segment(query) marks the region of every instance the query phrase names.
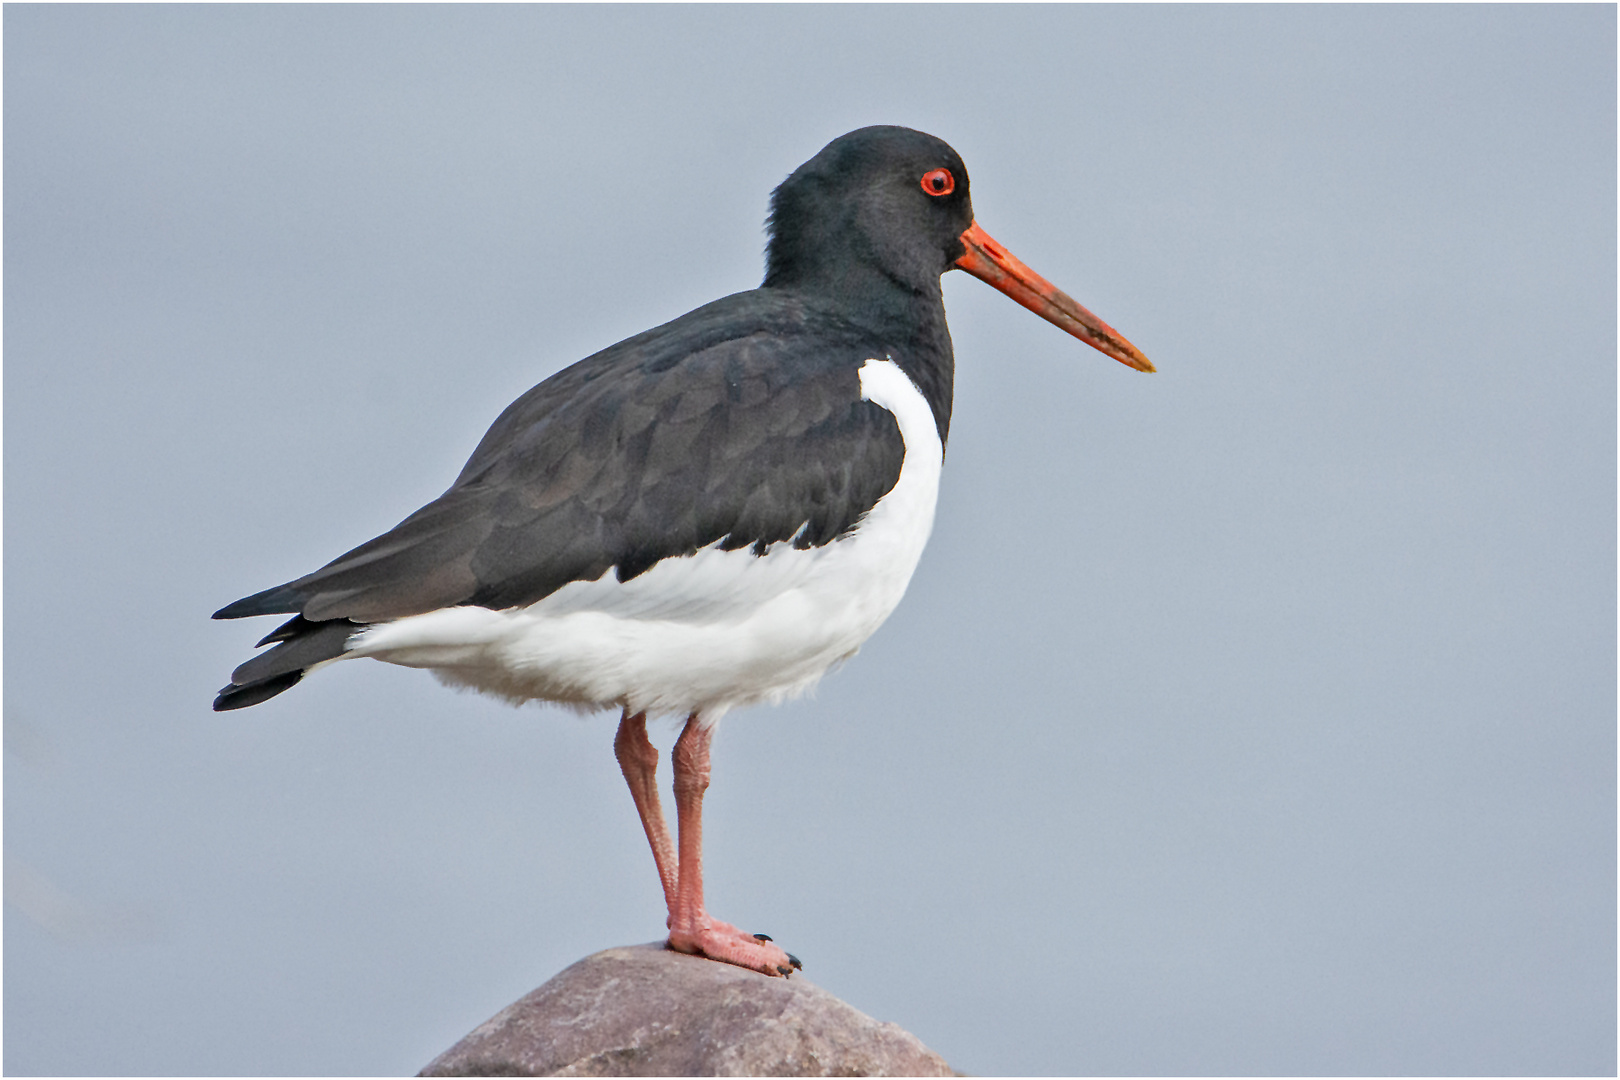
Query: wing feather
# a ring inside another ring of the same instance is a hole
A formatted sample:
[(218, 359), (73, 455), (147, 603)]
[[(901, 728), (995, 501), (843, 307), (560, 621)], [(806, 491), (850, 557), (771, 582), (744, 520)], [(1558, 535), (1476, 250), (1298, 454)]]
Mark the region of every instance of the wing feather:
[(905, 449), (893, 415), (860, 397), (858, 367), (884, 344), (788, 301), (756, 292), (729, 297), (582, 361), (527, 392), (497, 419), (450, 490), (387, 532), (304, 577), (230, 605), (215, 617), (276, 613), (300, 615), (312, 622), (373, 623), (466, 603), (500, 609), (533, 603), (573, 580), (594, 580), (610, 569), (628, 581), (659, 562), (713, 545), (764, 552), (772, 543), (823, 546), (848, 533), (897, 481)]

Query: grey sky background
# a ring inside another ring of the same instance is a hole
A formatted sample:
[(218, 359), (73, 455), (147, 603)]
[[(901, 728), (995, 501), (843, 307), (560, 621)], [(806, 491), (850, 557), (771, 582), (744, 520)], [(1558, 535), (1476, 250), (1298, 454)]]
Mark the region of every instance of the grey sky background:
[(576, 958), (663, 932), (657, 877), (611, 753), (613, 721), (459, 695), (412, 671), (361, 662), (322, 672), (265, 707), (216, 717), (210, 698), (269, 625), (209, 623), (218, 605), (315, 568), (436, 496), (507, 401), (566, 363), (759, 279), (768, 191), (830, 138), (866, 123), (906, 123), (946, 138), (968, 162), (980, 224), (1137, 343), (1162, 372), (1143, 377), (1101, 357), (961, 273), (946, 280), (960, 379), (935, 536), (901, 609), (856, 659), (805, 702), (732, 714), (717, 744), (707, 866), (712, 911), (797, 952), (811, 979), (975, 1073), (1613, 1073), (1615, 1063), (1615, 9), (1611, 7), (6, 7), (5, 30), (5, 1071), (12, 1073), (407, 1073)]

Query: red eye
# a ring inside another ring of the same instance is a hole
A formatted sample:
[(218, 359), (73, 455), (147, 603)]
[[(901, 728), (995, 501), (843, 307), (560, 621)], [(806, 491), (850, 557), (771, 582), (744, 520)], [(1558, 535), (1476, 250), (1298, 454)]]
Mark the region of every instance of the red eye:
[(921, 187), (928, 194), (932, 196), (942, 196), (951, 193), (954, 189), (955, 184), (953, 175), (948, 169), (940, 168), (927, 172), (921, 179)]

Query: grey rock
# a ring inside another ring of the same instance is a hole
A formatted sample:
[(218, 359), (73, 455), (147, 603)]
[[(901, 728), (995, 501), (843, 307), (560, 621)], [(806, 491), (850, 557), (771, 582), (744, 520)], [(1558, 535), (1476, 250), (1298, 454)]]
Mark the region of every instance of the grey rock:
[(800, 977), (782, 980), (706, 959), (676, 953), (655, 944), (610, 949), (583, 959), (493, 1017), (429, 1064), (419, 1076), (735, 1076), (956, 1076), (941, 1058), (897, 1025), (876, 1021)]

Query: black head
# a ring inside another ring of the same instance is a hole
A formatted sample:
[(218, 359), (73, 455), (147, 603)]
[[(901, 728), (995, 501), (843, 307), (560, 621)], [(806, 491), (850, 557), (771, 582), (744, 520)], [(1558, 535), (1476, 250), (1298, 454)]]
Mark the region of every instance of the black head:
[(772, 194), (765, 286), (806, 289), (850, 297), (857, 290), (869, 290), (882, 278), (893, 288), (930, 297), (939, 296), (939, 277), (964, 253), (960, 237), (973, 222), (967, 172), (958, 154), (942, 140), (898, 125), (863, 128), (837, 138), (792, 173)]
[(903, 127), (877, 126), (857, 130), (834, 140), (787, 178), (773, 194), (764, 288), (791, 289), (835, 304), (843, 316), (886, 333), (899, 331), (930, 339), (949, 363), (939, 278), (949, 268), (965, 269), (1070, 334), (1128, 366), (1148, 373), (1155, 369), (1145, 356), (1113, 328), (1010, 254), (974, 222), (965, 166), (952, 148), (935, 137)]

